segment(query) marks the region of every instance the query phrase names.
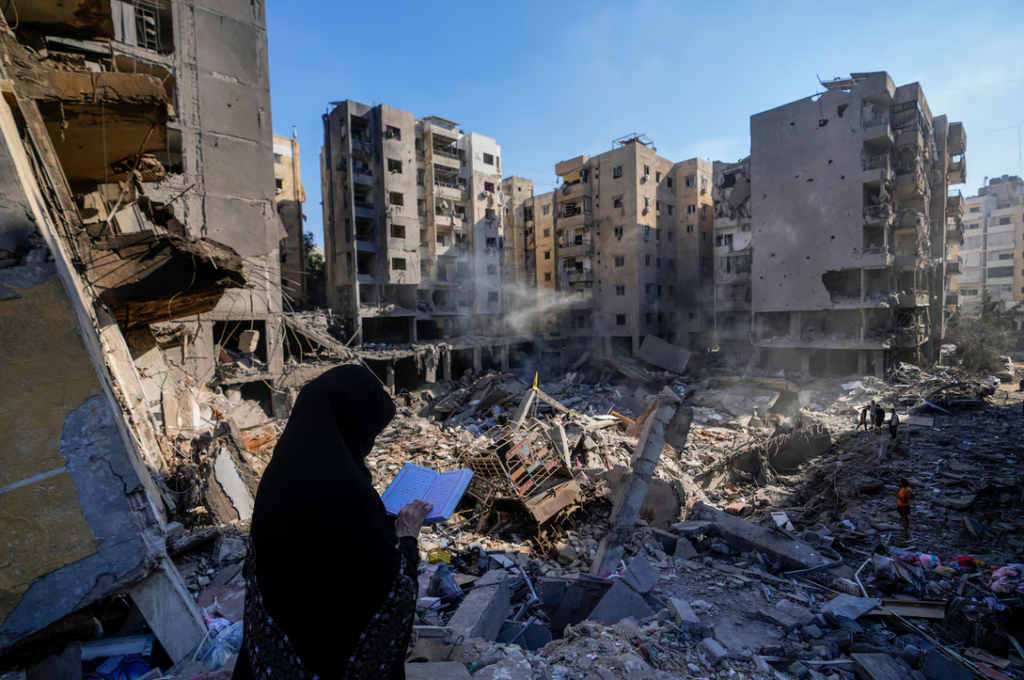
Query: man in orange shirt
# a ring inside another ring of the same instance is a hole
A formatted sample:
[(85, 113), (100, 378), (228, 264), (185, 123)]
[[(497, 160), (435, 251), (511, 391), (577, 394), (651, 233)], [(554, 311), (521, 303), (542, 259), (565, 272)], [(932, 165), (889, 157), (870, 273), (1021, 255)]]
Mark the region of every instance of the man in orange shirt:
[(909, 485), (909, 481), (905, 478), (900, 478), (900, 489), (897, 493), (897, 499), (898, 505), (897, 509), (902, 521), (904, 539), (909, 539), (909, 530), (910, 502), (914, 496), (913, 492)]

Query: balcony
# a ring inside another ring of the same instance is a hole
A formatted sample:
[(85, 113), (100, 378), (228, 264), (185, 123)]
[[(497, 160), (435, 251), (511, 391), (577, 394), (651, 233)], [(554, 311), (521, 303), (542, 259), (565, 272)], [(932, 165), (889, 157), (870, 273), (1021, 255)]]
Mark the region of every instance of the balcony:
[(589, 213), (585, 214), (578, 209), (565, 215), (558, 214), (557, 225), (560, 229), (573, 229), (589, 225), (591, 218)]
[(716, 335), (719, 340), (750, 340), (750, 327), (732, 327), (730, 328), (719, 326), (716, 331)]
[(722, 299), (715, 301), (715, 312), (747, 312), (751, 311), (751, 302), (744, 299), (729, 299), (721, 300)]
[(586, 295), (571, 294), (566, 305), (569, 309), (591, 309), (595, 304), (595, 299), (592, 294)]
[(959, 306), (959, 296), (958, 292), (947, 292), (945, 298), (945, 302), (946, 306)]
[(961, 155), (958, 160), (954, 160), (949, 163), (947, 170), (947, 180), (949, 184), (961, 184), (966, 182), (966, 164), (965, 157)]
[(594, 244), (591, 236), (588, 235), (584, 236), (579, 236), (573, 239), (564, 239), (559, 245), (558, 253), (560, 257), (578, 257), (592, 254), (594, 251)]
[(857, 259), (857, 265), (866, 268), (872, 268), (892, 266), (894, 261), (894, 254), (895, 250), (893, 246), (877, 246), (862, 249)]
[(900, 328), (895, 330), (892, 337), (892, 346), (898, 348), (915, 348), (927, 341), (927, 334), (924, 328), (912, 327), (910, 328)]
[(887, 112), (867, 121), (864, 126), (865, 132), (864, 140), (866, 144), (873, 145), (889, 145), (893, 143), (894, 139)]
[(568, 283), (593, 282), (593, 271), (590, 269), (573, 269), (566, 273)]
[(556, 191), (556, 200), (560, 202), (580, 198), (584, 195), (586, 186), (583, 182), (579, 181), (571, 184), (564, 184)]
[(950, 155), (954, 156), (964, 154), (966, 150), (966, 134), (962, 122), (954, 122), (949, 124), (947, 139), (947, 150)]
[(894, 267), (898, 269), (912, 269), (917, 267), (922, 255), (917, 249), (898, 249), (895, 256)]
[(957, 257), (947, 257), (945, 263), (946, 275), (957, 275), (962, 273), (962, 265), (961, 258)]
[(461, 163), (460, 157), (457, 153), (437, 147), (433, 147), (431, 160), (435, 163), (441, 164), (450, 167), (456, 168), (460, 167)]
[(869, 225), (882, 224), (888, 222), (894, 214), (891, 207), (887, 202), (879, 205), (864, 206), (863, 210), (864, 224)]
[(947, 216), (961, 217), (964, 213), (964, 201), (963, 196), (960, 190), (956, 189), (949, 191), (947, 199)]
[(374, 181), (374, 177), (372, 169), (368, 167), (359, 167), (353, 166), (353, 183), (372, 186)]
[(908, 293), (898, 293), (898, 306), (903, 307), (925, 307), (930, 305), (929, 294), (925, 291), (915, 291)]
[(464, 190), (462, 186), (440, 181), (434, 181), (434, 187), (435, 193), (443, 197), (455, 200), (461, 200), (464, 196)]
[(368, 134), (352, 134), (352, 147), (353, 151), (358, 151), (364, 153), (372, 153), (374, 150), (373, 137)]
[(959, 244), (962, 244), (964, 240), (964, 234), (963, 227), (959, 220), (955, 219), (948, 219), (946, 223), (946, 236), (947, 240), (954, 241)]
[(924, 147), (924, 140), (922, 132), (918, 125), (909, 125), (899, 130), (895, 136), (895, 143), (898, 147), (905, 148), (915, 148), (920, 149)]
[(356, 217), (372, 218), (376, 216), (375, 204), (371, 202), (356, 200), (354, 204), (355, 213)]
[(893, 168), (890, 155), (887, 153), (883, 153), (862, 157), (862, 168), (865, 174), (862, 180), (866, 182), (875, 181), (890, 181), (893, 177)]

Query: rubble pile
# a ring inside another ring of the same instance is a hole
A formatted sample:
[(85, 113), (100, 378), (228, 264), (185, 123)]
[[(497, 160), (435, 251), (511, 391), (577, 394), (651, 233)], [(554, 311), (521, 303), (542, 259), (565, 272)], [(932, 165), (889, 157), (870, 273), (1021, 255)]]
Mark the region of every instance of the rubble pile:
[[(511, 373), (480, 373), (397, 396), (398, 415), (378, 439), (366, 461), (381, 493), (407, 462), (442, 472), (467, 467), (476, 473), (463, 502), (448, 522), (425, 527), (421, 536), (422, 566), (408, 677), (550, 678), (703, 677), (772, 678), (947, 678), (965, 672), (993, 678), (1018, 677), (1024, 656), (1018, 648), (1024, 586), (1024, 524), (1016, 429), (1023, 397), (995, 380), (972, 378), (955, 369), (928, 372), (903, 364), (889, 383), (869, 377), (850, 382), (712, 376), (700, 381), (615, 358), (578, 364), (557, 382), (531, 383)], [(174, 471), (161, 488), (177, 512), (167, 550), (221, 646), (205, 643), (196, 658), (163, 672), (168, 679), (231, 670), (233, 659), (231, 626), (240, 625), (246, 510), (284, 424), (233, 391), (190, 387), (184, 402), (199, 416), (176, 438)], [(860, 411), (872, 400), (901, 414), (899, 437), (857, 429)], [(915, 492), (911, 541), (902, 540), (894, 499), (900, 476), (908, 478)], [(626, 507), (642, 469), (651, 473), (630, 520)]]

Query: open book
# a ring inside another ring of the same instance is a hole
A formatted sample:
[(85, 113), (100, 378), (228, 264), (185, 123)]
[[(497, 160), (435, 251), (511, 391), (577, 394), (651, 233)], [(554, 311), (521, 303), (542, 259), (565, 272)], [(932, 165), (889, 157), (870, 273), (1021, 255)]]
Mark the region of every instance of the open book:
[(422, 500), (433, 505), (433, 509), (425, 520), (425, 524), (432, 524), (445, 521), (451, 516), (466, 490), (474, 473), (470, 470), (462, 469), (442, 473), (410, 463), (406, 463), (381, 497), (388, 514), (395, 515), (404, 507), (415, 500)]

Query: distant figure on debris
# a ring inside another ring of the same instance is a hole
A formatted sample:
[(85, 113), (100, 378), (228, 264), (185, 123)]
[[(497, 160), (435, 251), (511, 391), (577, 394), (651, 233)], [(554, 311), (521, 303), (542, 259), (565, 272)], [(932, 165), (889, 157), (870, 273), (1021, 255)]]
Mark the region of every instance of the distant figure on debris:
[(903, 539), (909, 539), (909, 518), (911, 510), (910, 503), (914, 496), (913, 492), (909, 485), (909, 481), (905, 478), (900, 478), (900, 489), (897, 493), (897, 501), (898, 505), (897, 510), (901, 518), (903, 529)]
[(867, 416), (868, 418), (869, 407), (865, 406), (860, 413), (860, 421), (857, 430), (858, 432), (862, 426), (866, 432), (869, 430)]
[(894, 441), (896, 439), (900, 422), (899, 416), (897, 414), (895, 408), (891, 409), (891, 413), (889, 425), (889, 429), (891, 437)]
[(884, 423), (885, 417), (885, 410), (883, 406), (880, 405), (876, 407), (874, 426), (877, 434), (881, 434)]
[(415, 613), (419, 559), (417, 537), (431, 506), (418, 500), (403, 509), (394, 522), (389, 519), (365, 461), (376, 439), (396, 414), (395, 404), (371, 371), (361, 366), (348, 365), (329, 370), (302, 389), (260, 484), (253, 513), (245, 571), (246, 589), (243, 645), (232, 676), (233, 680), (332, 677), (363, 678), (404, 678), (404, 663)]
[(1024, 392), (1024, 378), (1022, 378), (1019, 383), (1018, 392)]

